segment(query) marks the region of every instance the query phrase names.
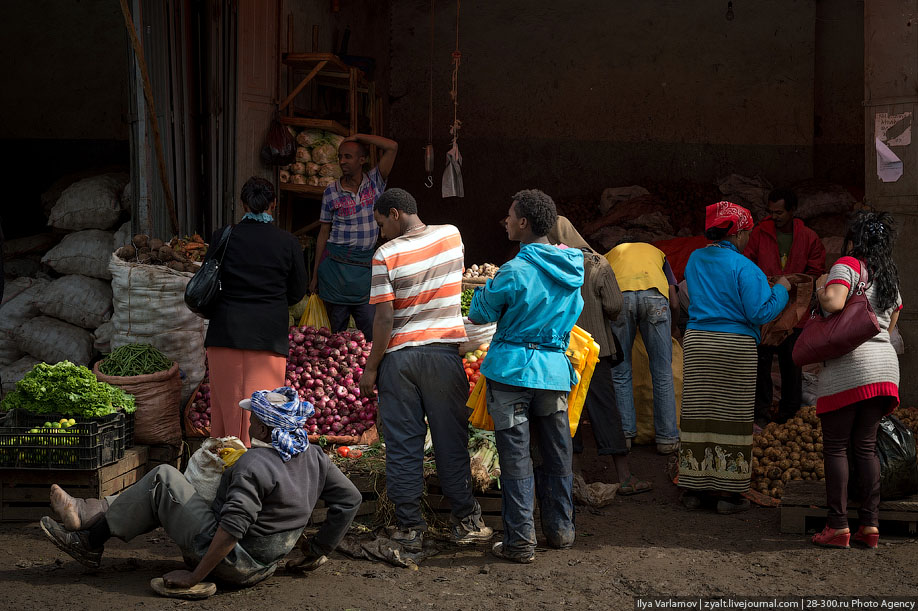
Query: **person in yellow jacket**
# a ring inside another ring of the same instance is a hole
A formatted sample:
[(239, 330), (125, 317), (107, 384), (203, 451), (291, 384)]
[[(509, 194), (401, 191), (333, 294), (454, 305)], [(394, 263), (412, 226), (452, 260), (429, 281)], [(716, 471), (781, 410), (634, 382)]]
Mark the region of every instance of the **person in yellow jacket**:
[(632, 380), (632, 348), (637, 330), (640, 330), (648, 355), (653, 386), (654, 422), (658, 453), (670, 454), (678, 450), (679, 438), (672, 370), (672, 350), (671, 335), (678, 335), (673, 307), (678, 307), (676, 280), (662, 251), (647, 242), (623, 241), (605, 255), (615, 274), (623, 299), (623, 305), (618, 317), (612, 324), (612, 330), (622, 349), (622, 362), (612, 369), (613, 384), (624, 431), (629, 447), (633, 438), (637, 436), (637, 429)]

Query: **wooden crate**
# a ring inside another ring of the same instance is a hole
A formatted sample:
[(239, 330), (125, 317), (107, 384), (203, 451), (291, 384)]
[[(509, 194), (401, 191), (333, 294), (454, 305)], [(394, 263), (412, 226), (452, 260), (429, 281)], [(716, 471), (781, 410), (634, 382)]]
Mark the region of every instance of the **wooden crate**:
[[(502, 504), (502, 498), (500, 490), (491, 490), (484, 492), (477, 492), (475, 497), (481, 507), (484, 524), (496, 530), (503, 528), (501, 516)], [(448, 522), (451, 508), (448, 500), (444, 495), (438, 478), (434, 475), (426, 478), (426, 494), (422, 500), (440, 517), (446, 522)]]
[[(827, 513), (825, 494), (825, 482), (813, 481), (789, 481), (781, 501), (781, 518), (780, 529), (782, 533), (802, 534), (807, 532), (807, 520), (818, 524), (817, 531), (825, 524)], [(879, 521), (884, 522), (896, 522), (904, 524), (912, 535), (918, 532), (918, 494), (907, 498), (891, 501), (881, 501), (879, 508)], [(856, 519), (858, 503), (851, 501), (848, 505), (848, 519)]]
[(64, 470), (0, 470), (0, 521), (36, 521), (45, 515), (52, 515), (49, 500), (50, 484), (58, 484), (74, 497), (85, 498), (100, 498), (118, 493), (136, 482), (146, 474), (148, 453), (146, 446), (136, 446), (125, 451), (125, 456), (117, 462), (92, 471)]
[(161, 464), (168, 464), (176, 468), (181, 470), (183, 466), (184, 446), (175, 446), (162, 444), (164, 445), (154, 445), (146, 446), (148, 454), (148, 458), (147, 462), (149, 470)]

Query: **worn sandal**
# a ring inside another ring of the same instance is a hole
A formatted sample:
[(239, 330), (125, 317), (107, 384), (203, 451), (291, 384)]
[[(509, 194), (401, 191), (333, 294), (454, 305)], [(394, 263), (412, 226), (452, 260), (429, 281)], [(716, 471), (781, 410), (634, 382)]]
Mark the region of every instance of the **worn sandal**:
[(638, 479), (632, 475), (626, 481), (622, 483), (619, 489), (619, 493), (625, 496), (629, 496), (646, 492), (649, 492), (653, 487), (652, 483), (648, 481)]
[(215, 583), (205, 582), (201, 582), (189, 588), (182, 588), (166, 586), (162, 577), (151, 579), (150, 584), (151, 588), (158, 594), (165, 597), (182, 599), (187, 600), (198, 600), (205, 599), (215, 594), (217, 589)]

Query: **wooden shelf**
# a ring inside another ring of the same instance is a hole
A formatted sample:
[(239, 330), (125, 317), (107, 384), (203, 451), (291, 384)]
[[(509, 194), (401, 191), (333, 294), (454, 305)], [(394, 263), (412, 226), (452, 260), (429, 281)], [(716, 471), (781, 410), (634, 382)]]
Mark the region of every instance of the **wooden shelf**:
[(283, 116), (279, 118), (282, 124), (304, 128), (311, 128), (320, 129), (332, 132), (345, 137), (350, 135), (348, 129), (336, 121), (330, 120), (301, 117), (295, 117)]
[(280, 183), (280, 190), (283, 191), (303, 196), (321, 198), (325, 190), (325, 187), (288, 183)]
[(351, 70), (356, 70), (359, 80), (365, 83), (366, 79), (365, 75), (361, 69), (345, 64), (336, 54), (326, 53), (311, 52), (309, 53), (289, 53), (283, 54), (282, 59), (283, 63), (294, 69), (307, 70), (312, 70), (315, 66), (321, 62), (327, 62), (321, 71), (329, 75), (337, 73), (345, 77), (350, 75)]

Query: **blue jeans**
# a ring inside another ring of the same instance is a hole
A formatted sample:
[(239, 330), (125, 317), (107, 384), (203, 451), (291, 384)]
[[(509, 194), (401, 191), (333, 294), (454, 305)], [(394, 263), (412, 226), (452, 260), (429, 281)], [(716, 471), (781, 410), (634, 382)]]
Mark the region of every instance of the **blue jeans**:
[(622, 309), (617, 319), (612, 322), (612, 330), (623, 349), (623, 361), (611, 370), (618, 408), (620, 413), (625, 437), (634, 438), (637, 434), (636, 416), (634, 402), (632, 372), (632, 348), (637, 330), (640, 330), (648, 355), (653, 387), (653, 400), (654, 422), (657, 443), (676, 443), (679, 439), (672, 371), (671, 321), (669, 301), (655, 289), (638, 291), (624, 291)]
[(534, 551), (536, 544), (534, 520), (534, 494), (539, 501), (542, 530), (552, 547), (571, 547), (575, 537), (572, 489), (572, 445), (566, 404), (568, 392), (523, 388), (489, 380), (487, 386), (487, 406), (495, 420), (495, 440), (499, 455), (501, 473), (503, 537), (504, 551), (514, 555), (528, 556)]

